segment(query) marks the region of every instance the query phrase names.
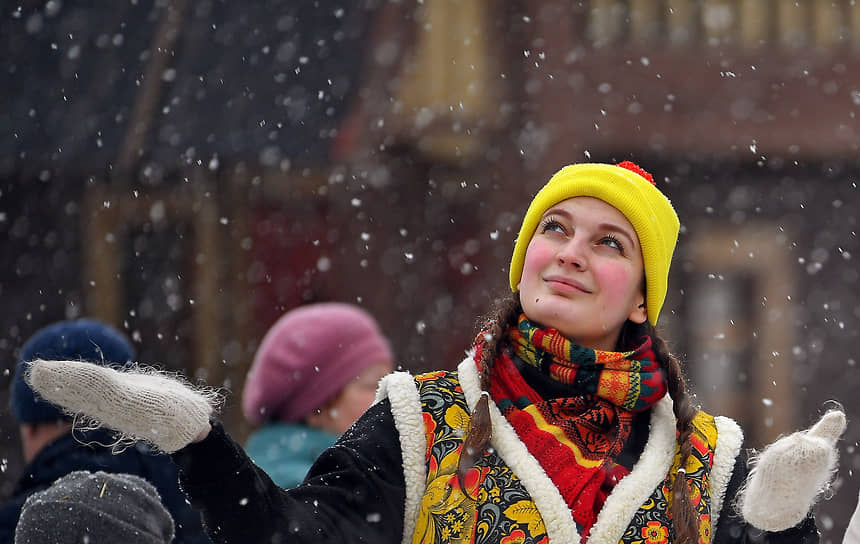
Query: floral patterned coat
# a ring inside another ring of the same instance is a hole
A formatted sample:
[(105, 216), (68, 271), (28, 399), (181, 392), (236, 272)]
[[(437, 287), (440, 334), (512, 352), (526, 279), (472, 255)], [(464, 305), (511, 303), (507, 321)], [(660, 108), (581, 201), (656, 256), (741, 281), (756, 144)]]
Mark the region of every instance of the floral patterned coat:
[[(401, 440), (406, 482), (406, 510), (403, 542), (416, 544), (459, 543), (515, 543), (580, 542), (579, 530), (563, 498), (494, 404), (490, 403), (493, 432), (490, 451), (477, 462), (466, 479), (467, 492), (461, 491), (456, 474), (459, 455), (472, 408), (481, 394), (478, 375), (472, 358), (467, 358), (455, 372), (436, 372), (415, 377), (397, 373), (384, 379), (379, 395), (388, 398)], [(673, 540), (673, 530), (668, 512), (671, 501), (671, 486), (680, 464), (671, 399), (667, 395), (652, 411), (648, 440), (638, 462), (609, 496), (587, 541), (592, 544), (665, 544)], [(717, 525), (726, 491), (741, 446), (742, 432), (733, 420), (699, 413), (694, 420), (693, 449), (685, 468), (701, 526), (700, 544), (710, 544), (712, 529)]]
[[(355, 544), (461, 540), (468, 530), (477, 541), (510, 544), (543, 541), (568, 544), (582, 541), (568, 508), (546, 476), (491, 403), (493, 429), (492, 454), (479, 462), (466, 481), (472, 497), (480, 489), (474, 508), (442, 485), (456, 463), (450, 454), (480, 393), (476, 373), (461, 366), (457, 373), (433, 373), (417, 379), (405, 373), (395, 373), (382, 381), (378, 402), (316, 460), (303, 484), (293, 489), (279, 488), (216, 421), (207, 438), (170, 455), (180, 468), (181, 487), (204, 519), (207, 532), (216, 544), (259, 543)], [(661, 501), (669, 500), (667, 475), (675, 472), (675, 423), (670, 400), (666, 399), (653, 408), (644, 427), (647, 440), (632, 471), (615, 486), (590, 533), (588, 544), (630, 542), (653, 544), (672, 541), (673, 536)], [(728, 505), (747, 474), (742, 454), (734, 459), (741, 435), (732, 421), (702, 415), (696, 424), (699, 431), (696, 460), (708, 474), (694, 490), (704, 531), (699, 540), (716, 544), (817, 544), (820, 538), (812, 515), (790, 530), (765, 534), (742, 521)], [(460, 390), (438, 381), (436, 376), (459, 381)], [(458, 408), (447, 408), (450, 393)], [(687, 464), (688, 476), (700, 468)]]

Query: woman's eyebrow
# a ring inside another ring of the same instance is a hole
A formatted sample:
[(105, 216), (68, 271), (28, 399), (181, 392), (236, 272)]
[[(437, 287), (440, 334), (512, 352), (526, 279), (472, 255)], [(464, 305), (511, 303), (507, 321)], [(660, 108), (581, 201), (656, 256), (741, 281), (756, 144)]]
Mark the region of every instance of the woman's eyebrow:
[(618, 234), (622, 235), (627, 238), (628, 238), (631, 243), (635, 243), (637, 241), (637, 237), (633, 236), (629, 230), (629, 229), (611, 222), (605, 222), (598, 225), (598, 229), (609, 231)]
[(546, 218), (548, 216), (555, 215), (559, 215), (563, 216), (568, 219), (573, 218), (572, 214), (565, 209), (560, 207), (558, 208), (550, 208), (543, 214), (542, 218)]

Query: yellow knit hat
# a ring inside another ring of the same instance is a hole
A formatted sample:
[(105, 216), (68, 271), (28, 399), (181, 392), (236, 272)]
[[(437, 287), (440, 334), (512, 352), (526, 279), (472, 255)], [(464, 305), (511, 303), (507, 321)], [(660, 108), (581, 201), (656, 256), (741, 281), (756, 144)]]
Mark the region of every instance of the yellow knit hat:
[(572, 197), (585, 196), (598, 198), (618, 209), (630, 222), (638, 236), (643, 256), (646, 285), (646, 307), (649, 321), (655, 326), (666, 295), (669, 269), (679, 230), (679, 219), (669, 200), (657, 189), (648, 173), (628, 160), (618, 165), (588, 163), (570, 165), (559, 170), (537, 194), (532, 201), (526, 213), (515, 245), (510, 267), (510, 285), (513, 292), (517, 292), (521, 278), (526, 250), (543, 215), (553, 205)]

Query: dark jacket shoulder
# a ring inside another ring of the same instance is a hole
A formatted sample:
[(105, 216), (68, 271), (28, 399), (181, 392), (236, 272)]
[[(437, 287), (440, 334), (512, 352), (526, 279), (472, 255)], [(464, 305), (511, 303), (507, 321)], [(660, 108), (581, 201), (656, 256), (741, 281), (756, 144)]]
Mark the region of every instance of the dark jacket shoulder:
[(176, 527), (175, 544), (205, 544), (210, 542), (203, 529), (199, 514), (191, 508), (179, 486), (178, 469), (166, 454), (156, 453), (143, 443), (137, 443), (124, 449), (111, 447), (116, 441), (109, 432), (102, 430), (89, 431), (77, 431), (62, 436), (41, 450), (27, 467), (17, 483), (11, 499), (0, 508), (0, 544), (12, 543), (15, 529), (23, 504), (30, 495), (47, 488), (57, 479), (76, 470), (97, 471), (132, 474), (146, 479), (156, 487), (166, 508), (173, 516)]

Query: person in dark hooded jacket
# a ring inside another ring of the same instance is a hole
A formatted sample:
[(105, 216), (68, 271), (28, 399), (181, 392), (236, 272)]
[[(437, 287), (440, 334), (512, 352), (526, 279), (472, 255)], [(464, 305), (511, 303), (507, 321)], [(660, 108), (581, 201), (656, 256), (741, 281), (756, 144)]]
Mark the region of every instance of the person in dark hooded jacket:
[(135, 358), (134, 348), (123, 334), (108, 325), (92, 319), (79, 319), (54, 323), (36, 332), (22, 347), (11, 386), (11, 411), (19, 425), (23, 454), (27, 465), (8, 502), (0, 507), (0, 544), (11, 544), (22, 507), (29, 496), (46, 489), (57, 479), (71, 472), (82, 470), (93, 472), (126, 473), (144, 478), (155, 486), (176, 525), (176, 543), (205, 544), (211, 542), (203, 530), (199, 513), (190, 506), (178, 484), (178, 470), (167, 455), (155, 452), (144, 443), (137, 443), (123, 450), (111, 447), (116, 441), (111, 432), (102, 429), (90, 430), (73, 429), (72, 420), (57, 407), (38, 397), (24, 379), (26, 363), (37, 358), (53, 357), (127, 368)]

